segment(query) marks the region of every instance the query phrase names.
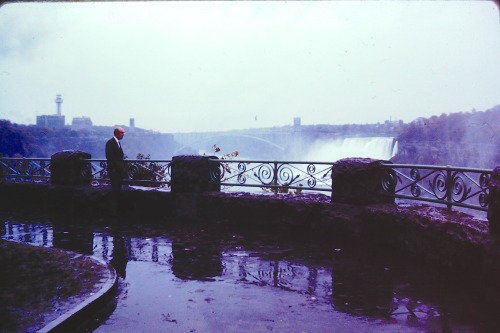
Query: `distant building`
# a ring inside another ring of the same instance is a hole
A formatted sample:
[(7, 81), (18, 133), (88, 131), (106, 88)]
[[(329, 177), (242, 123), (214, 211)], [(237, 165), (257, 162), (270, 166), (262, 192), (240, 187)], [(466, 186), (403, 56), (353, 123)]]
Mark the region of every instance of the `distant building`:
[(57, 114), (55, 115), (45, 115), (37, 116), (37, 120), (36, 122), (37, 126), (47, 128), (64, 128), (65, 124), (65, 118), (66, 117), (61, 114), (61, 105), (63, 102), (62, 96), (60, 95), (56, 95), (56, 99), (55, 102), (57, 106)]
[(89, 117), (85, 117), (81, 116), (83, 117), (74, 117), (72, 121), (72, 125), (71, 126), (73, 130), (80, 130), (91, 129), (93, 125), (93, 124), (90, 118)]
[(65, 124), (65, 116), (61, 115), (42, 115), (37, 117), (36, 125), (39, 127), (48, 128), (64, 128)]
[(300, 127), (301, 125), (301, 119), (300, 117), (297, 117), (293, 118), (293, 123), (294, 127)]

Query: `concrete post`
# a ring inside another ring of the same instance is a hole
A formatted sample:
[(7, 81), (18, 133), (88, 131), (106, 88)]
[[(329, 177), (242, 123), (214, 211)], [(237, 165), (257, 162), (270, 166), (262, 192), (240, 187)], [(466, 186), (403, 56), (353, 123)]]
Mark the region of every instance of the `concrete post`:
[(394, 203), (394, 198), (384, 193), (382, 186), (382, 180), (384, 173), (382, 163), (391, 163), (388, 161), (377, 160), (366, 158), (348, 158), (336, 161), (332, 167), (332, 202), (359, 205), (366, 205), (378, 203)]
[(487, 218), (489, 222), (489, 229), (491, 233), (500, 234), (500, 167), (496, 167), (493, 171), (489, 184), (488, 210), (487, 214)]
[(50, 166), (51, 176), (51, 183), (55, 185), (86, 185), (90, 184), (91, 178), (91, 169), (90, 162), (84, 161), (84, 159), (90, 159), (91, 155), (85, 152), (74, 150), (69, 150), (56, 153), (51, 156), (51, 162)]
[(220, 191), (220, 181), (216, 183), (211, 182), (211, 176), (215, 173), (217, 181), (220, 178), (216, 175), (220, 175), (219, 164), (213, 164), (208, 162), (208, 158), (218, 158), (214, 156), (184, 155), (180, 156), (175, 156), (172, 158), (171, 173), (171, 191), (174, 193), (196, 193)]

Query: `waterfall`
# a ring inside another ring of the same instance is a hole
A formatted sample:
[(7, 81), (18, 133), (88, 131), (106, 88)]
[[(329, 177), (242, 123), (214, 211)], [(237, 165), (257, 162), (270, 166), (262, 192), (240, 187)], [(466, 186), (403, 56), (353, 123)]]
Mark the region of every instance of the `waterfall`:
[(356, 157), (388, 160), (394, 156), (397, 152), (397, 141), (392, 137), (347, 137), (330, 140), (319, 140), (313, 143), (308, 150), (308, 153), (304, 155), (306, 161), (331, 161), (333, 162), (345, 158), (356, 158)]

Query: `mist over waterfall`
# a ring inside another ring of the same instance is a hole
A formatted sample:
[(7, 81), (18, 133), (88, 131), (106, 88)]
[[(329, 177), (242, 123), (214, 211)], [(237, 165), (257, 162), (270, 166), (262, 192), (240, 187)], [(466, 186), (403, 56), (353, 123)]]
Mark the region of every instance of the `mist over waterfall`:
[(345, 137), (347, 138), (342, 138), (326, 140), (320, 140), (316, 141), (308, 148), (308, 152), (305, 156), (305, 161), (322, 161), (333, 162), (345, 158), (355, 158), (359, 157), (364, 158), (369, 158), (387, 160), (391, 159), (397, 152), (397, 140), (392, 137)]

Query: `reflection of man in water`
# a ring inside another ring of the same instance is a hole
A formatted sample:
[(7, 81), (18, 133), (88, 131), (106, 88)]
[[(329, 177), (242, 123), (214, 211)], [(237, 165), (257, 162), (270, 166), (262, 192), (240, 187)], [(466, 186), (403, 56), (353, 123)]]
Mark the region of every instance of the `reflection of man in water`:
[(117, 233), (113, 235), (113, 248), (112, 257), (110, 261), (111, 264), (115, 269), (119, 277), (126, 278), (126, 267), (128, 260), (125, 243), (124, 236)]
[(108, 140), (105, 147), (105, 151), (107, 162), (107, 168), (108, 174), (110, 178), (112, 189), (114, 193), (118, 192), (121, 188), (123, 181), (127, 174), (124, 159), (124, 154), (121, 145), (120, 140), (122, 140), (125, 134), (124, 128), (118, 127), (114, 131), (114, 136)]

